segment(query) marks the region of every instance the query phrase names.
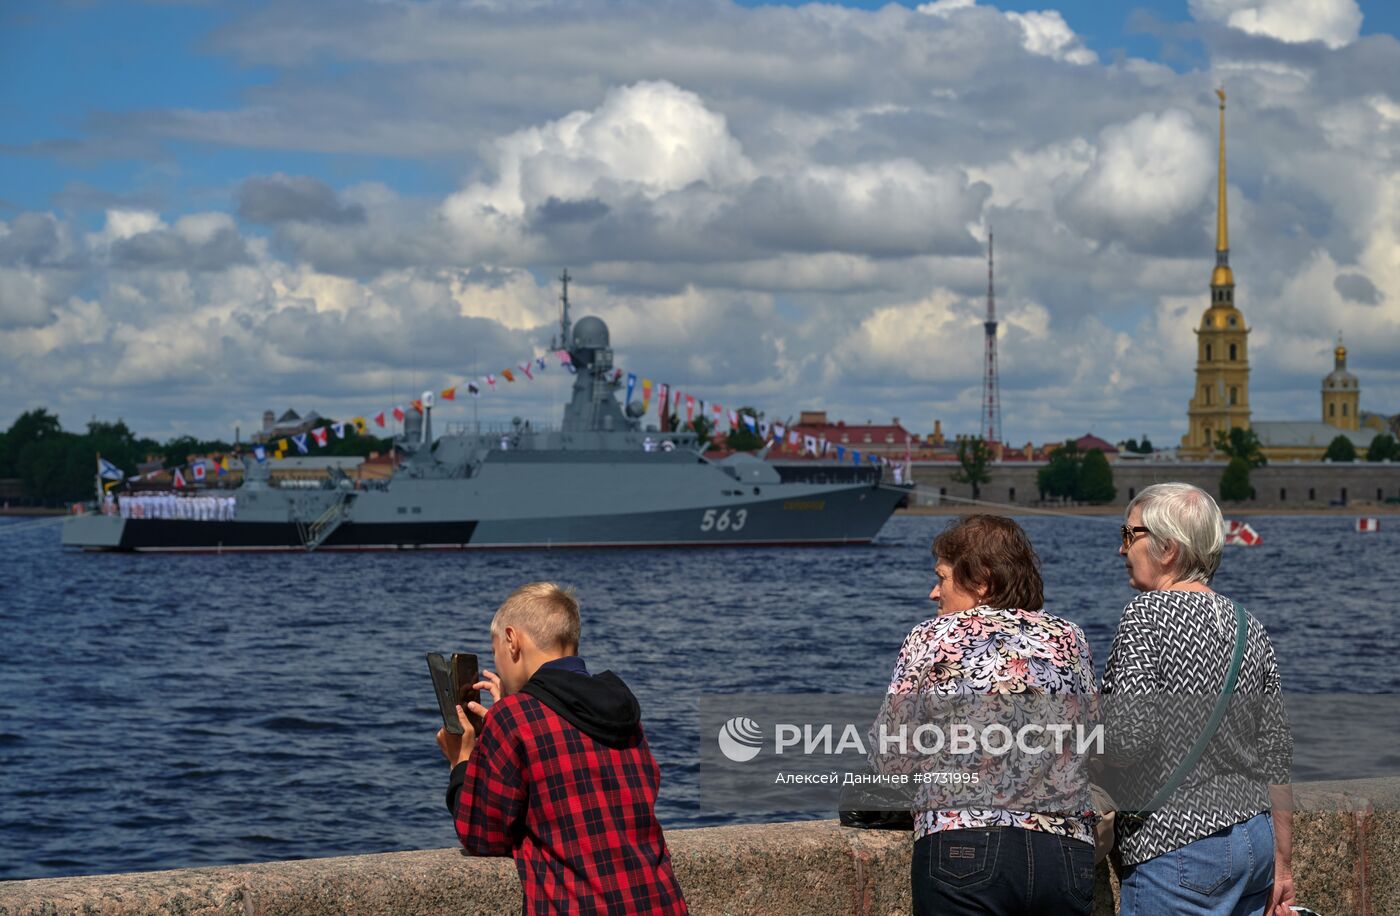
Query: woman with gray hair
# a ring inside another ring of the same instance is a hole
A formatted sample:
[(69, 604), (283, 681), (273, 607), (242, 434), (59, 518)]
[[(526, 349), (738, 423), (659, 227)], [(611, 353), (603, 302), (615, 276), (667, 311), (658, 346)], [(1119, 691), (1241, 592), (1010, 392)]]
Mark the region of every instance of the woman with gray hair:
[(1108, 762), (1123, 768), (1117, 789), (1119, 805), (1143, 810), (1120, 813), (1115, 825), (1121, 916), (1186, 913), (1291, 916), (1294, 896), (1291, 862), (1291, 795), (1288, 787), (1292, 745), (1280, 698), (1280, 681), (1272, 645), (1261, 622), (1210, 587), (1224, 544), (1223, 519), (1216, 503), (1205, 491), (1182, 482), (1146, 487), (1128, 506), (1120, 547), (1131, 585), (1142, 593), (1124, 608), (1102, 680), (1108, 713)]

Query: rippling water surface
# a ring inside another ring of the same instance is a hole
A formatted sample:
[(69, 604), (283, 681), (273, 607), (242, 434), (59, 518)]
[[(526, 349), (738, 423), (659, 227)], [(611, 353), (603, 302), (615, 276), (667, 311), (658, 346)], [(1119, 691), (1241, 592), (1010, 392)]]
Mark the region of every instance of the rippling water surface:
[[(52, 525), (0, 532), (0, 878), (108, 872), (438, 847), (456, 842), (443, 802), (447, 768), (432, 739), (439, 721), (423, 659), (424, 651), (475, 651), (489, 657), (487, 626), (496, 605), (518, 583), (546, 578), (576, 585), (584, 604), (583, 652), (592, 670), (615, 669), (636, 692), (664, 779), (658, 815), (672, 829), (718, 822), (698, 804), (697, 696), (706, 692), (880, 692), (906, 631), (931, 613), (929, 544), (945, 518), (906, 515), (890, 520), (874, 547), (854, 548), (183, 556), (85, 554), (63, 551)], [(1229, 552), (1215, 586), (1246, 604), (1270, 629), (1289, 691), (1400, 693), (1393, 624), (1400, 576), (1395, 525), (1374, 536), (1354, 534), (1352, 518), (1252, 518), (1265, 544)], [(1118, 614), (1131, 595), (1116, 548), (1117, 518), (1022, 518), (1043, 558), (1048, 609), (1083, 625), (1101, 671)]]

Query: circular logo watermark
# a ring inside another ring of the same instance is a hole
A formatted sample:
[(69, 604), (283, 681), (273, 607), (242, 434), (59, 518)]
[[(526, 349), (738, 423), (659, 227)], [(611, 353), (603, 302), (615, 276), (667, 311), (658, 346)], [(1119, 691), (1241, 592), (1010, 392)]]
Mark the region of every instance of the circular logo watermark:
[(762, 744), (762, 732), (758, 724), (750, 718), (737, 716), (727, 720), (718, 732), (718, 744), (723, 754), (730, 760), (736, 762), (748, 762), (759, 754)]

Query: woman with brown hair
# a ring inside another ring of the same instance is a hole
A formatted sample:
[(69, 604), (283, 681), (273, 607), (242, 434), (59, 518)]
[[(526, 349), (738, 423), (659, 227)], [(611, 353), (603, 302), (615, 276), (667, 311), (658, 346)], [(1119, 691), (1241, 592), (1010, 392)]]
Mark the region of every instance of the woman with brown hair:
[[(1050, 694), (1093, 695), (1095, 687), (1090, 648), (1079, 626), (1045, 612), (1038, 558), (1021, 526), (1009, 518), (973, 514), (953, 522), (933, 543), (935, 581), (928, 598), (938, 604), (937, 616), (915, 626), (906, 639), (894, 667), (885, 707), (910, 701), (924, 712), (988, 695), (1025, 707)], [(912, 887), (915, 914), (1091, 913), (1094, 879), (1094, 816), (1082, 807), (1024, 804), (1019, 807), (944, 807), (958, 799), (927, 783), (915, 793)], [(989, 798), (1024, 800), (1049, 795), (1064, 798), (1077, 794), (1086, 785), (1077, 761), (1057, 753), (1022, 753), (980, 758), (975, 772), (983, 789), (961, 797), (982, 805)], [(931, 765), (905, 756), (907, 770)], [(899, 769), (887, 759), (875, 766), (886, 773)]]

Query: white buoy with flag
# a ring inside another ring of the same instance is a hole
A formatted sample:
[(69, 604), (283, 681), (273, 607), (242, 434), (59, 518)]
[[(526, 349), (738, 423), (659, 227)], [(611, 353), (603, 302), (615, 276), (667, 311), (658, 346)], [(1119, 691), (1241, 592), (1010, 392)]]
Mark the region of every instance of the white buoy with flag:
[(1380, 527), (1379, 519), (1374, 517), (1364, 517), (1356, 519), (1356, 531), (1360, 533), (1371, 533), (1378, 532)]

